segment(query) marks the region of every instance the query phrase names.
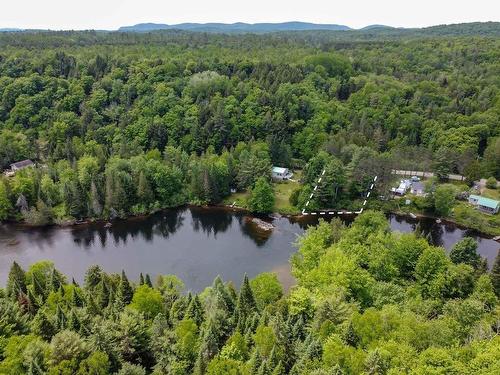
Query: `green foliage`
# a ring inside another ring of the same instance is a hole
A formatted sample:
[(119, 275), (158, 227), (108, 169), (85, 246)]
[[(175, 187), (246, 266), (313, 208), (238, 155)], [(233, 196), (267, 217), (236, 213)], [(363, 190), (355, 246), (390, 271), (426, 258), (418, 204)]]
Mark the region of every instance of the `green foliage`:
[(164, 310), (163, 299), (161, 293), (145, 284), (137, 287), (133, 295), (132, 302), (130, 305), (130, 307), (139, 312), (143, 313), (147, 318), (151, 319)]
[(261, 213), (268, 213), (273, 211), (274, 205), (274, 196), (273, 189), (270, 183), (265, 179), (265, 178), (261, 177), (256, 181), (255, 185), (251, 191), (250, 196), (248, 203), (249, 208), (252, 212)]
[(496, 189), (497, 187), (497, 182), (495, 177), (489, 177), (486, 181), (486, 187), (490, 189)]
[(500, 251), (499, 249), (495, 258), (491, 273), (492, 283), (496, 294), (500, 299)]
[(481, 258), (477, 251), (477, 242), (473, 239), (469, 237), (466, 237), (455, 244), (452, 249), (450, 253), (450, 258), (455, 264), (461, 263), (465, 263), (477, 269), (480, 265)]
[(442, 216), (449, 216), (453, 207), (455, 199), (456, 189), (451, 185), (441, 185), (436, 188), (434, 195), (434, 204), (436, 213)]
[(0, 346), (2, 350), (1, 373), (95, 374), (198, 373), (214, 374), (391, 373), (435, 373), (453, 371), (457, 373), (489, 373), (498, 359), (499, 342), (495, 333), (498, 305), (498, 259), (488, 275), (477, 255), (475, 242), (467, 237), (455, 245), (449, 257), (442, 248), (434, 247), (412, 234), (390, 233), (382, 213), (366, 211), (347, 228), (338, 221), (328, 223), (323, 221), (308, 230), (298, 241), (299, 249), (291, 264), (297, 283), (285, 296), (275, 274), (265, 273), (252, 279), (244, 278), (239, 292), (219, 277), (203, 292), (197, 295), (182, 293), (183, 284), (175, 276), (160, 276), (153, 287), (143, 275), (142, 283), (133, 290), (125, 275), (109, 275), (96, 266), (89, 268), (83, 288), (71, 283), (47, 261), (34, 264), (25, 273), (17, 264), (13, 264), (8, 283), (8, 293), (0, 293)]
[[(270, 179), (271, 165), (304, 166), (302, 187), (291, 196), (291, 203), (301, 210), (325, 168), (320, 190), (307, 208), (346, 208), (349, 202), (362, 200), (373, 175), (378, 175), (377, 188), (382, 196), (391, 184), (391, 169), (432, 170), (443, 181), (451, 172), (465, 175), (468, 182), (492, 176), (500, 180), (500, 147), (498, 105), (498, 38), (497, 25), (476, 24), (434, 28), (424, 31), (383, 31), (358, 34), (319, 32), (254, 35), (230, 35), (166, 32), (140, 34), (88, 32), (0, 34), (0, 168), (30, 157), (39, 165), (0, 180), (0, 220), (23, 219), (38, 226), (88, 217), (107, 218), (147, 213), (187, 203), (216, 204), (234, 189), (252, 189), (249, 207), (256, 212), (270, 212), (275, 207)], [(423, 238), (390, 233), (384, 215), (366, 210), (350, 227), (322, 222), (297, 241), (298, 251), (292, 258), (292, 271), (298, 283), (286, 297), (275, 276), (265, 274), (244, 282), (239, 293), (219, 278), (201, 295), (184, 295), (178, 279), (162, 276), (154, 287), (147, 273), (135, 290), (124, 275), (108, 275), (95, 265), (88, 270), (83, 287), (72, 285), (48, 262), (32, 265), (26, 273), (16, 263), (12, 266), (4, 292), (0, 292), (0, 373), (13, 374), (144, 374), (148, 373), (189, 374), (294, 374), (497, 373), (500, 344), (496, 330), (500, 289), (499, 257), (487, 276), (470, 239), (457, 243), (449, 258), (443, 249), (430, 246)], [(477, 229), (490, 228), (492, 222), (457, 201), (452, 185), (439, 185), (418, 206), (455, 219)]]
[(275, 273), (261, 273), (251, 280), (250, 283), (251, 289), (253, 292), (257, 306), (262, 310), (266, 306), (273, 303), (277, 302), (283, 295), (283, 289)]

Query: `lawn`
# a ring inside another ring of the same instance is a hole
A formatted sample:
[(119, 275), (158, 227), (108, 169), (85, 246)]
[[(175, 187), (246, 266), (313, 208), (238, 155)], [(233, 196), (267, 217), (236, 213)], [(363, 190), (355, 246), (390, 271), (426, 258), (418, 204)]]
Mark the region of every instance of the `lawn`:
[[(293, 181), (273, 182), (273, 187), (275, 194), (275, 207), (273, 211), (284, 214), (296, 214), (300, 213), (300, 210), (292, 206), (289, 202), (289, 198), (293, 191), (300, 186), (299, 179), (300, 181), (302, 175), (301, 171), (294, 171)], [(248, 191), (233, 193), (224, 199), (223, 203), (227, 205), (231, 205), (236, 202), (234, 206), (246, 208), (249, 195)]]
[[(293, 181), (276, 182), (273, 185), (275, 193), (275, 210), (280, 213), (289, 214), (296, 214), (300, 212), (300, 210), (290, 204), (289, 198), (293, 191), (301, 185), (297, 182), (300, 177), (297, 177), (297, 180)], [(294, 174), (294, 179), (296, 177)]]
[(223, 202), (226, 205), (232, 205), (234, 202), (236, 207), (246, 208), (247, 206), (247, 201), (249, 196), (249, 192), (247, 191), (243, 191), (245, 192), (239, 192), (233, 193), (229, 196), (224, 199)]

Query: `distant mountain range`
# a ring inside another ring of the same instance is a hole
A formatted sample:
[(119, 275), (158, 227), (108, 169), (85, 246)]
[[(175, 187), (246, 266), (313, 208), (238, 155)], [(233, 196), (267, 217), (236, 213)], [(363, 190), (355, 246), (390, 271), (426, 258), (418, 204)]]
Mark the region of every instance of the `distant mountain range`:
[(239, 22), (230, 24), (222, 23), (185, 23), (169, 25), (167, 24), (143, 23), (131, 26), (120, 27), (118, 31), (127, 32), (147, 32), (161, 30), (177, 30), (207, 32), (222, 32), (251, 33), (261, 33), (283, 31), (327, 30), (334, 31), (342, 31), (353, 30), (349, 27), (344, 25), (330, 24), (319, 24), (295, 21), (293, 22), (271, 23), (258, 23), (252, 24)]
[[(395, 39), (409, 37), (469, 36), (481, 36), (500, 37), (500, 22), (479, 22), (433, 26), (422, 28), (397, 28), (385, 25), (375, 24), (358, 29), (354, 29), (344, 25), (332, 24), (319, 24), (294, 21), (279, 23), (257, 23), (253, 24), (245, 23), (186, 23), (167, 25), (169, 24), (143, 23), (131, 26), (120, 27), (117, 31), (121, 33), (135, 33), (139, 34), (169, 32), (200, 32), (234, 34), (252, 33), (256, 34), (288, 32), (321, 33), (337, 40), (360, 40), (383, 39)], [(14, 28), (0, 28), (0, 33), (5, 34), (21, 32), (25, 33), (48, 32), (59, 33), (57, 31)], [(112, 30), (61, 31), (60, 32), (66, 33), (70, 32), (75, 33), (94, 32), (100, 34), (114, 33)]]

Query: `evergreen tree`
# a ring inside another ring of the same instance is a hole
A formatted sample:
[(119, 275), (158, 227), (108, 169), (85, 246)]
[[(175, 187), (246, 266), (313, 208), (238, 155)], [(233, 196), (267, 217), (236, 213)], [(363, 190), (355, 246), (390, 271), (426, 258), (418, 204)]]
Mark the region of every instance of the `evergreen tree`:
[(58, 304), (56, 308), (55, 325), (55, 326), (58, 331), (61, 331), (65, 329), (67, 325), (67, 319), (66, 315), (64, 311), (59, 304)]
[(92, 265), (87, 271), (85, 275), (85, 288), (90, 291), (94, 289), (100, 283), (102, 279), (103, 273), (100, 267), (96, 265)]
[(202, 304), (198, 295), (195, 295), (191, 300), (187, 308), (185, 317), (191, 319), (196, 323), (198, 327), (200, 327), (204, 319), (204, 313)]
[(132, 300), (133, 294), (133, 290), (124, 271), (122, 270), (119, 286), (118, 293), (118, 295), (123, 305), (129, 305)]
[(72, 291), (72, 302), (71, 302), (73, 307), (83, 307), (84, 303), (79, 291), (78, 291), (77, 287), (74, 287)]
[(96, 299), (96, 303), (98, 307), (98, 308), (103, 309), (107, 307), (110, 301), (110, 292), (105, 281), (103, 280), (102, 279), (97, 288)]
[(149, 274), (146, 274), (145, 280), (144, 283), (151, 288), (153, 288), (153, 285)]
[(75, 309), (72, 309), (70, 313), (69, 320), (68, 318), (67, 328), (75, 332), (80, 332), (80, 330), (81, 326), (80, 321), (76, 312)]
[(56, 334), (56, 329), (53, 323), (49, 319), (45, 311), (39, 310), (31, 323), (32, 332), (46, 341), (50, 341), (52, 337)]
[(33, 274), (32, 279), (32, 284), (33, 294), (43, 302), (44, 302), (47, 295), (46, 286), (42, 284), (37, 275), (38, 274)]
[(237, 323), (239, 330), (243, 333), (245, 328), (248, 317), (251, 316), (256, 309), (256, 304), (252, 289), (251, 289), (249, 281), (248, 276), (245, 274), (238, 299), (237, 306)]
[(28, 291), (27, 296), (28, 306), (27, 310), (30, 315), (30, 316), (34, 316), (38, 310), (40, 306), (40, 304), (36, 296), (32, 293), (31, 288), (29, 288)]
[(7, 284), (7, 295), (12, 298), (16, 299), (20, 293), (27, 294), (26, 278), (24, 270), (19, 266), (17, 262), (14, 261), (10, 269)]
[(139, 285), (144, 285), (145, 281), (144, 282), (144, 277), (142, 273), (142, 271), (140, 274)]

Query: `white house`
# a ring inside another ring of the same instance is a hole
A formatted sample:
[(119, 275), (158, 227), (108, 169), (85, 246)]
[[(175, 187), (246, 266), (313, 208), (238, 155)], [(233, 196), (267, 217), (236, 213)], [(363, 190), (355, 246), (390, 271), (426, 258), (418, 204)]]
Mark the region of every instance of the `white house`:
[(495, 214), (499, 212), (500, 208), (500, 202), (493, 199), (491, 199), (484, 197), (476, 195), (470, 195), (468, 199), (469, 203), (473, 205), (479, 210), (486, 213), (491, 214)]
[(293, 175), (288, 168), (278, 167), (274, 166), (272, 169), (272, 178), (276, 180), (286, 180), (290, 179)]

